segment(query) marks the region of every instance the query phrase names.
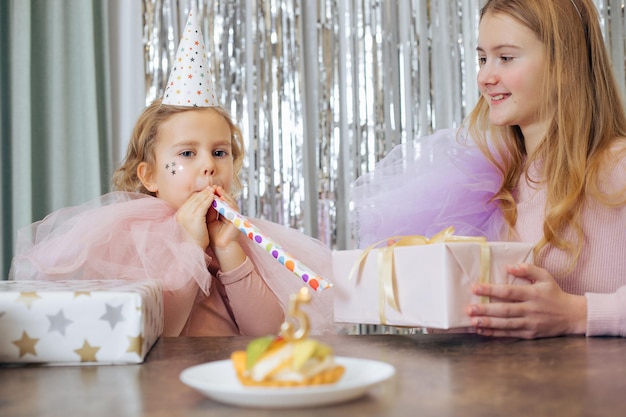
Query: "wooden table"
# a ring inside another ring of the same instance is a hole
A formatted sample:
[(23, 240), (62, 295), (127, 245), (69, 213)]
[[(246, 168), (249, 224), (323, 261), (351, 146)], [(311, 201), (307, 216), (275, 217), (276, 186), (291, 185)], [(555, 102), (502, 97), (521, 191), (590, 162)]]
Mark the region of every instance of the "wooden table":
[(137, 365), (93, 366), (74, 367), (66, 366), (45, 367), (41, 366), (0, 367), (0, 416), (100, 416), (113, 417), (136, 416), (398, 416), (592, 416), (597, 417), (626, 415), (626, 338), (599, 338), (567, 337), (528, 341), (508, 339), (490, 339), (468, 334), (356, 335), (327, 336), (318, 338), (333, 346), (337, 355), (373, 359), (387, 362), (396, 366), (397, 376), (359, 399), (337, 405), (303, 409), (273, 410), (232, 407), (215, 402), (179, 381), (179, 375), (185, 368), (206, 362), (228, 358), (231, 351), (244, 348), (250, 337), (199, 338), (161, 338), (149, 354), (145, 363)]

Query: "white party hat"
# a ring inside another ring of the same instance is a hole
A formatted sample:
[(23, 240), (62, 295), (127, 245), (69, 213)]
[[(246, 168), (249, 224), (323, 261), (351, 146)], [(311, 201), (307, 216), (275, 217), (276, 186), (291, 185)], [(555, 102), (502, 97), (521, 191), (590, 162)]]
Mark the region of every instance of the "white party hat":
[(209, 66), (197, 12), (193, 7), (189, 13), (186, 25), (182, 33), (173, 68), (169, 76), (162, 102), (163, 104), (198, 107), (211, 107), (218, 106), (212, 75)]

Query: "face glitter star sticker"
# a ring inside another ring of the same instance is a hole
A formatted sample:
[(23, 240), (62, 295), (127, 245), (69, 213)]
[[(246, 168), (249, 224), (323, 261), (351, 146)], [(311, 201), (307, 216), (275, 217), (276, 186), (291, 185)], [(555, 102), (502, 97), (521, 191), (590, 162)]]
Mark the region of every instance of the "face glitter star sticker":
[(200, 29), (199, 16), (194, 6), (190, 12), (179, 45), (174, 62), (174, 66), (170, 74), (163, 97), (162, 104), (196, 107), (213, 107), (218, 106), (216, 94), (209, 67), (202, 33)]
[(180, 164), (178, 164), (174, 161), (173, 161), (170, 163), (165, 165), (165, 169), (169, 171), (171, 174), (172, 175), (176, 175), (177, 171), (181, 171), (184, 170), (184, 166)]

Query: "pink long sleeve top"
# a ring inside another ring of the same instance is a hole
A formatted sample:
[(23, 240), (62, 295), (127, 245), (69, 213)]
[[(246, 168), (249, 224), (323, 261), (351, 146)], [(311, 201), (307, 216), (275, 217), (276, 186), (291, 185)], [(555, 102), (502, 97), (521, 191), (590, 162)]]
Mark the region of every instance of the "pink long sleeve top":
[[(550, 272), (563, 290), (571, 294), (584, 295), (587, 301), (587, 336), (609, 335), (614, 336), (626, 336), (626, 206), (612, 208), (589, 199), (581, 212), (581, 220), (584, 236), (583, 248), (579, 260), (573, 269), (568, 271), (569, 259), (563, 251), (550, 247), (538, 264)], [(518, 219), (515, 229), (523, 242), (537, 243), (543, 237), (543, 224), (546, 201), (546, 190), (529, 183), (522, 177), (518, 189)], [(601, 190), (609, 192), (623, 191), (626, 184), (626, 160), (621, 160), (604, 171)]]
[(174, 290), (164, 290), (165, 323), (164, 336), (216, 336), (249, 335), (256, 336), (276, 333), (284, 318), (283, 310), (275, 296), (255, 269), (250, 259), (246, 258), (243, 264), (231, 271), (221, 272), (216, 262), (212, 262), (209, 270), (213, 278), (210, 282), (209, 292), (203, 292), (194, 281), (189, 281), (184, 285)]

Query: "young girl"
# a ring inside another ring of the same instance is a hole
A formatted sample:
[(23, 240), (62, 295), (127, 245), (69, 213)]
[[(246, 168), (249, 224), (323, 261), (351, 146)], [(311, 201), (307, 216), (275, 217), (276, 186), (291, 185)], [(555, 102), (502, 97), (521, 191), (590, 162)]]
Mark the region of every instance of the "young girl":
[[(243, 136), (226, 111), (217, 105), (204, 52), (202, 37), (196, 17), (192, 10), (176, 57), (180, 65), (173, 70), (163, 100), (157, 98), (139, 117), (132, 135), (125, 160), (113, 176), (114, 191), (82, 206), (58, 210), (19, 234), (10, 274), (10, 279), (156, 279), (162, 282), (165, 314), (164, 336), (237, 335), (255, 335), (276, 334), (284, 318), (290, 295), (306, 284), (211, 207), (217, 195), (236, 210), (234, 195), (240, 191), (239, 173), (244, 155)], [(329, 280), (332, 276), (331, 251), (320, 242), (289, 228), (259, 219), (250, 219), (255, 226), (305, 265), (315, 265), (317, 273)], [(314, 333), (332, 330), (332, 300), (329, 293), (315, 293), (307, 311)]]
[[(164, 287), (165, 327), (163, 336), (236, 335), (261, 335), (277, 332), (284, 318), (283, 312), (288, 306), (288, 296), (302, 286), (300, 279), (246, 237), (230, 222), (217, 214), (211, 206), (216, 194), (237, 207), (231, 192), (237, 192), (241, 185), (238, 176), (244, 154), (241, 133), (221, 107), (198, 108), (163, 105), (160, 99), (150, 105), (139, 118), (133, 133), (125, 160), (114, 176), (114, 188), (118, 190), (82, 206), (58, 210), (20, 233), (10, 275), (10, 279), (158, 279)], [(330, 251), (320, 242), (280, 225), (252, 218), (254, 224), (305, 264), (319, 266), (319, 273), (331, 277)], [(332, 321), (332, 304), (327, 294), (313, 294), (316, 303), (309, 310), (316, 332), (327, 331)]]
[[(231, 193), (238, 191), (241, 185), (238, 176), (244, 154), (241, 133), (221, 107), (194, 108), (164, 105), (157, 99), (140, 116), (130, 141), (126, 158), (114, 176), (114, 188), (122, 191), (110, 193), (82, 206), (58, 210), (20, 233), (10, 275), (10, 279), (158, 279), (164, 287), (165, 327), (163, 336), (238, 335), (260, 335), (277, 332), (283, 320), (289, 294), (297, 291), (301, 284), (296, 276), (244, 236), (232, 223), (217, 214), (211, 205), (217, 194), (236, 207)], [(329, 250), (320, 242), (285, 227), (255, 218), (253, 223), (306, 264), (319, 266), (327, 278), (332, 273)], [(332, 304), (326, 294), (313, 294), (316, 303), (309, 312), (317, 332), (325, 331), (332, 321)]]
[[(428, 197), (413, 211), (419, 213), (414, 220), (409, 213), (389, 221), (391, 225), (403, 223), (404, 234), (427, 234), (426, 225), (446, 226), (459, 224), (459, 229), (487, 236), (535, 243), (535, 264), (510, 265), (507, 272), (530, 281), (528, 286), (478, 284), (474, 289), (475, 294), (499, 298), (503, 301), (468, 306), (467, 311), (477, 332), (484, 335), (532, 338), (573, 334), (626, 336), (626, 141), (626, 116), (601, 33), (598, 14), (591, 0), (488, 0), (481, 11), (478, 45), (480, 100), (459, 133), (466, 143), (454, 143), (444, 152), (427, 153), (434, 147), (429, 139), (425, 141), (426, 153), (408, 163), (409, 168), (397, 177), (406, 181), (403, 201), (411, 201), (410, 192)], [(370, 179), (355, 183), (358, 199), (371, 201), (364, 191), (371, 190), (377, 181)], [(381, 219), (365, 221), (358, 219), (365, 231), (380, 227)], [(443, 166), (452, 170), (448, 181), (441, 164), (431, 164), (443, 154)], [(429, 175), (409, 178), (406, 173), (423, 172), (430, 167)], [(508, 232), (501, 235), (500, 220), (508, 226)], [(434, 189), (433, 196), (442, 198), (432, 199), (423, 191)], [(386, 236), (373, 235), (367, 238), (373, 242)], [(476, 158), (478, 148), (487, 159)], [(375, 196), (391, 202), (393, 196)], [(476, 216), (482, 204), (484, 217)], [(359, 208), (357, 216), (368, 219)], [(376, 202), (367, 211), (377, 211)], [(387, 169), (388, 161), (380, 164)]]

